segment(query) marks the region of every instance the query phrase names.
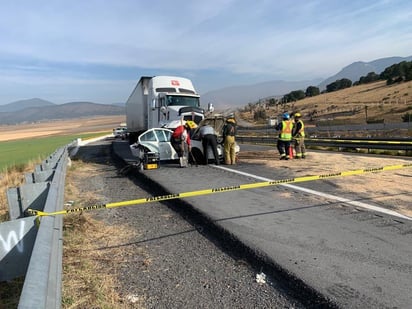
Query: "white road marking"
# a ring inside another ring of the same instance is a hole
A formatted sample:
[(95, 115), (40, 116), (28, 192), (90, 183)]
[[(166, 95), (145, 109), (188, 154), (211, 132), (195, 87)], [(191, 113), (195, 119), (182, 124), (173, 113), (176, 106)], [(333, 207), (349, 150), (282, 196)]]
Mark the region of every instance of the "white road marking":
[[(314, 190), (305, 188), (290, 184), (280, 184), (283, 186), (296, 190), (302, 191), (311, 194), (316, 195), (330, 199), (333, 199), (350, 205), (359, 207), (390, 215), (404, 219), (408, 220), (412, 220), (412, 218), (394, 211), (357, 201), (352, 200), (342, 197), (330, 194), (329, 194)], [(260, 180), (265, 181), (275, 181), (275, 180), (240, 171), (235, 170), (222, 166), (214, 166), (214, 167), (226, 170), (235, 173)]]

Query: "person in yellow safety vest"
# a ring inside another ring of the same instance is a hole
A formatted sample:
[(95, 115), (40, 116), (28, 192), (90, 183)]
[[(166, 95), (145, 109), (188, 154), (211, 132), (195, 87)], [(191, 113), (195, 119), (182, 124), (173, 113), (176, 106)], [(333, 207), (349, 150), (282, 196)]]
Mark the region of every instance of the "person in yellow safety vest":
[(289, 112), (288, 114), (287, 112), (282, 115), (283, 120), (276, 126), (276, 130), (280, 131), (277, 143), (277, 148), (279, 152), (280, 156), (280, 160), (289, 160), (290, 158), (289, 153), (289, 149), (291, 144), (292, 138), (293, 122), (290, 118)]
[(301, 118), (303, 116), (298, 112), (294, 114), (295, 123), (293, 129), (292, 134), (295, 144), (296, 159), (302, 159), (306, 158), (305, 136), (304, 128), (304, 124)]
[(224, 142), (224, 156), (225, 164), (228, 165), (232, 165), (236, 164), (235, 141), (235, 139), (237, 131), (237, 127), (234, 115), (231, 114), (226, 121), (226, 123), (223, 128), (222, 131), (223, 138)]

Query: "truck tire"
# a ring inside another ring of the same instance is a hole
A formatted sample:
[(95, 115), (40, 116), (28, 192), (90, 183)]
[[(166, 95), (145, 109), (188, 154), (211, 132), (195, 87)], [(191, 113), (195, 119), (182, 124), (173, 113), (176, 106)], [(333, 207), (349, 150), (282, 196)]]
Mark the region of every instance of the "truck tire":
[(197, 148), (193, 148), (191, 152), (192, 152), (193, 157), (196, 162), (193, 162), (199, 164), (204, 164), (204, 157), (201, 151)]

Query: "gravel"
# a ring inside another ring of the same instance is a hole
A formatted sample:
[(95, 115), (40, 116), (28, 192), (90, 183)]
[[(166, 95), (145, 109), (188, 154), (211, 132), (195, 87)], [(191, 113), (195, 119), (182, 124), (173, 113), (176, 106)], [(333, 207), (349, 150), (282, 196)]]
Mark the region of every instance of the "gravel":
[[(263, 275), (242, 259), (234, 252), (211, 235), (208, 231), (214, 228), (197, 225), (188, 213), (175, 211), (188, 206), (175, 201), (169, 204), (157, 203), (127, 207), (121, 207), (93, 212), (93, 217), (109, 225), (117, 225), (131, 229), (132, 239), (119, 239), (117, 244), (99, 248), (101, 250), (108, 250), (112, 247), (122, 248), (125, 258), (109, 271), (117, 276), (119, 286), (117, 288), (124, 306), (132, 308), (307, 308), (292, 297), (282, 285)], [(98, 192), (103, 203), (108, 203), (136, 199), (156, 194), (156, 188), (151, 184), (145, 183), (145, 179), (134, 170), (124, 169), (123, 163), (113, 157), (110, 150), (111, 141), (100, 141), (81, 148), (76, 156), (84, 161), (96, 166), (96, 171), (89, 177), (81, 180), (81, 192)], [(263, 282), (257, 282), (259, 277)]]

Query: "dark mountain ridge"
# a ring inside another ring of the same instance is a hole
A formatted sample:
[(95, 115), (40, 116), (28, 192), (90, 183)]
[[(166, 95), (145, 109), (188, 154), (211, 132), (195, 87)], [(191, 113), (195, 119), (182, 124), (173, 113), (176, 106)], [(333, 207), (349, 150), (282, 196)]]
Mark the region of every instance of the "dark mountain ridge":
[(59, 105), (55, 104), (31, 107), (26, 108), (13, 112), (0, 112), (0, 124), (16, 124), (26, 122), (35, 122), (48, 120), (65, 119), (72, 119), (85, 117), (98, 116), (121, 115), (125, 115), (125, 107), (112, 105), (92, 103), (93, 102), (72, 102)]

